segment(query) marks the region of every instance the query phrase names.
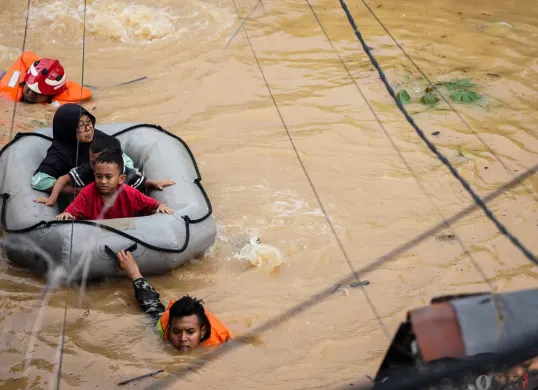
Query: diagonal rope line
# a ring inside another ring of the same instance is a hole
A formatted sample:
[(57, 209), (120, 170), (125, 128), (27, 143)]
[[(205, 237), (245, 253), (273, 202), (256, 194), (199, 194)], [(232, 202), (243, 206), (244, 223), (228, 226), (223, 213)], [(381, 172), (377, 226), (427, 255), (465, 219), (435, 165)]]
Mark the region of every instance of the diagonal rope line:
[[(494, 157), (511, 176), (515, 178), (515, 175), (504, 162), (491, 148), (483, 139), (472, 127), (461, 114), (440, 91), (437, 87), (428, 77), (425, 73), (405, 50), (374, 12), (365, 0), (361, 0), (364, 5), (389, 36), (422, 76), (428, 83), (441, 97), (441, 98), (464, 124), (477, 138), (482, 144)], [(531, 189), (524, 185), (523, 187), (529, 195), (533, 196), (534, 200), (538, 200), (538, 195), (534, 194)]]
[(449, 170), (453, 176), (457, 179), (477, 204), (484, 212), (488, 218), (492, 221), (502, 234), (508, 238), (510, 242), (520, 250), (528, 260), (537, 265), (538, 261), (533, 253), (527, 248), (511, 233), (507, 229), (495, 216), (493, 213), (473, 190), (467, 181), (461, 177), (459, 173), (443, 154), (437, 150), (434, 144), (430, 142), (423, 132), (414, 121), (397, 97), (394, 91), (388, 82), (386, 76), (375, 58), (368, 47), (356, 25), (354, 20), (344, 0), (338, 0), (340, 3), (356, 35), (363, 47), (371, 62), (378, 72), (383, 83), (396, 104), (406, 119), (420, 137), (428, 147), (441, 161)]
[[(335, 290), (333, 286), (337, 286), (350, 283), (354, 280), (354, 275), (351, 274), (339, 280), (329, 287), (317, 293), (310, 296), (301, 302), (290, 308), (283, 313), (270, 319), (249, 332), (235, 339), (235, 342), (227, 343), (204, 354), (204, 357), (192, 363), (198, 367), (202, 367), (214, 360), (240, 347), (251, 338), (271, 329), (295, 317), (310, 308), (320, 303), (333, 294)], [(358, 270), (361, 275), (364, 275), (375, 270), (390, 261), (394, 260), (403, 253), (420, 244), (435, 234), (439, 233), (446, 225), (442, 222), (429, 229), (424, 231), (412, 239), (381, 256)], [(538, 169), (538, 164), (531, 168), (487, 195), (484, 199), (485, 202), (490, 202), (498, 198), (506, 192), (524, 183), (524, 181), (534, 175)], [(159, 379), (159, 381), (149, 387), (149, 389), (160, 390), (192, 372), (190, 367), (186, 367), (173, 374), (168, 378)], [(479, 209), (478, 204), (474, 203), (447, 219), (448, 224), (453, 224)]]
[[(343, 60), (320, 20), (309, 0), (305, 0), (319, 26), (349, 77), (355, 86), (357, 90), (367, 105), (372, 114), (382, 130), (401, 160), (414, 179), (418, 186), (426, 197), (431, 205), (435, 208), (436, 212), (447, 228), (451, 229), (451, 226), (441, 212), (440, 208), (435, 203), (432, 197), (427, 191), (422, 183), (419, 179), (410, 165), (407, 161), (382, 122), (376, 112), (353, 76), (344, 60)], [(489, 288), (497, 303), (497, 298), (495, 294), (495, 287), (492, 282), (488, 279), (484, 271), (465, 245), (459, 235), (454, 235), (457, 241), (464, 254), (469, 258), (475, 268), (481, 276), (484, 282)], [(500, 307), (497, 307), (499, 317), (502, 318)]]
[[(23, 39), (23, 43), (21, 51), (21, 56), (24, 54), (26, 46), (27, 35), (28, 29), (29, 19), (31, 0), (28, 0), (27, 4), (26, 17), (24, 35)], [(9, 135), (8, 142), (12, 139), (12, 137), (15, 121), (18, 103), (18, 99), (16, 97), (14, 104)], [(21, 57), (21, 62), (19, 66), (19, 73), (22, 73), (22, 68), (24, 63)]]
[[(317, 201), (331, 230), (344, 257), (356, 280), (360, 280), (359, 275), (354, 268), (348, 255), (334, 227), (309, 174), (300, 156), (294, 141), (273, 94), (263, 70), (244, 25), (243, 26), (243, 30), (263, 79), (277, 112), (289, 140), (295, 153), (297, 159)], [(361, 289), (367, 302), (387, 337), (390, 339), (390, 334), (379, 313), (363, 286), (361, 286)], [(239, 10), (234, 0), (232, 0), (238, 16), (241, 19)]]
[[(63, 360), (65, 341), (65, 333), (67, 325), (66, 323), (67, 319), (68, 295), (69, 288), (67, 286), (66, 290), (64, 314), (61, 336), (60, 349), (60, 355), (58, 367), (57, 382), (57, 390), (60, 388), (61, 372)], [(85, 56), (86, 32), (87, 0), (84, 0), (83, 21), (82, 57), (81, 84), (81, 95), (80, 100), (82, 100), (83, 89), (84, 85)], [(74, 219), (71, 224), (71, 231), (69, 255), (69, 264), (71, 264), (72, 260), (74, 228)], [(80, 143), (77, 136), (77, 142), (75, 162), (75, 166), (78, 166), (79, 148)], [(74, 190), (73, 195), (73, 201), (76, 196), (76, 182), (73, 186)], [(80, 117), (82, 114), (82, 106), (80, 112)]]

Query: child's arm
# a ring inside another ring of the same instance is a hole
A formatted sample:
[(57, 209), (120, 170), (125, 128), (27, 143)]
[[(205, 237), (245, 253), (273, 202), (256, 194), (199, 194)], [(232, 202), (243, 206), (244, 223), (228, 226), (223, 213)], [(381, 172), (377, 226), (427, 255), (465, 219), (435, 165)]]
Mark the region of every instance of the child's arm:
[(155, 211), (155, 213), (163, 213), (171, 215), (175, 212), (170, 208), (164, 204), (162, 203), (160, 203)]
[(150, 179), (146, 179), (144, 183), (145, 188), (154, 188), (160, 190), (161, 190), (165, 187), (170, 186), (176, 184), (174, 180), (168, 179), (161, 180), (155, 181)]
[(145, 195), (138, 191), (134, 191), (133, 194), (134, 199), (131, 200), (135, 202), (135, 207), (137, 212), (143, 212), (146, 214), (156, 213), (156, 212), (169, 214), (173, 214), (173, 210), (169, 208), (165, 205), (159, 202), (155, 199)]
[(170, 186), (176, 184), (175, 181), (167, 179), (158, 181), (149, 179), (143, 175), (138, 169), (128, 168), (130, 167), (125, 167), (125, 174), (128, 176), (125, 183), (136, 189), (141, 190), (141, 187), (148, 188), (153, 188), (161, 190), (165, 187)]
[(68, 174), (62, 176), (57, 180), (49, 197), (43, 197), (35, 198), (33, 202), (44, 204), (51, 207), (55, 205), (57, 201), (58, 197), (63, 190), (66, 185), (71, 183), (71, 179)]
[(75, 218), (73, 215), (68, 212), (63, 212), (55, 217), (55, 220), (74, 220)]
[(88, 210), (92, 207), (91, 203), (91, 199), (88, 195), (88, 191), (91, 190), (88, 186), (79, 193), (79, 194), (67, 207), (64, 212), (60, 214), (55, 217), (56, 220), (77, 219), (89, 219), (89, 215)]

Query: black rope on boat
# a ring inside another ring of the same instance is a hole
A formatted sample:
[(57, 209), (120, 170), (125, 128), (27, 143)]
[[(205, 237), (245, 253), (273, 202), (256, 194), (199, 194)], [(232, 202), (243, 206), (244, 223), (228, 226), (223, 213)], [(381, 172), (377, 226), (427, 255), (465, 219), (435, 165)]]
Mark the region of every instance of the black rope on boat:
[(426, 145), (439, 159), (449, 170), (452, 175), (458, 180), (474, 201), (494, 224), (501, 233), (508, 238), (510, 242), (520, 250), (528, 260), (538, 266), (538, 261), (533, 253), (527, 248), (501, 223), (478, 195), (474, 191), (469, 184), (458, 172), (445, 156), (438, 150), (434, 144), (430, 142), (422, 130), (418, 126), (399, 100), (376, 59), (371, 52), (357, 26), (353, 17), (344, 0), (339, 0), (341, 6), (346, 14), (347, 18), (370, 61), (377, 71), (382, 81), (393, 100), (408, 122)]
[[(19, 229), (12, 229), (7, 226), (6, 221), (6, 212), (7, 204), (10, 194), (6, 193), (0, 194), (2, 200), (2, 204), (0, 216), (0, 224), (3, 230), (7, 233), (26, 233), (41, 227), (47, 228), (53, 225), (69, 224), (70, 223), (93, 226), (112, 232), (135, 242), (149, 249), (160, 252), (171, 253), (181, 253), (185, 251), (188, 246), (190, 238), (190, 225), (202, 222), (208, 218), (212, 213), (212, 206), (208, 196), (201, 182), (202, 178), (196, 161), (192, 152), (186, 143), (179, 137), (167, 131), (160, 126), (149, 124), (139, 124), (126, 128), (112, 135), (116, 137), (136, 129), (143, 127), (149, 127), (161, 132), (181, 142), (189, 154), (198, 177), (193, 182), (199, 189), (203, 196), (207, 204), (208, 212), (203, 216), (199, 218), (193, 219), (186, 215), (181, 217), (185, 223), (185, 240), (182, 248), (166, 248), (153, 245), (122, 231), (108, 225), (86, 220), (61, 220), (41, 221), (33, 225)], [(0, 150), (0, 156), (11, 146), (23, 137), (36, 136), (52, 142), (54, 138), (38, 133), (17, 133), (13, 139)]]

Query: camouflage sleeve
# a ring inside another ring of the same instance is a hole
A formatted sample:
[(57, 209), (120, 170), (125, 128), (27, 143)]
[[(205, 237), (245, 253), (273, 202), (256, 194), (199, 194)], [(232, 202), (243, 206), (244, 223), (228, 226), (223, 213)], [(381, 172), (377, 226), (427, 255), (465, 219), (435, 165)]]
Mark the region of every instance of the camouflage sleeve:
[(133, 282), (135, 292), (135, 296), (138, 301), (141, 308), (151, 317), (153, 321), (153, 326), (158, 321), (161, 315), (165, 310), (164, 305), (160, 302), (159, 295), (150, 284), (148, 281), (143, 278), (139, 278)]

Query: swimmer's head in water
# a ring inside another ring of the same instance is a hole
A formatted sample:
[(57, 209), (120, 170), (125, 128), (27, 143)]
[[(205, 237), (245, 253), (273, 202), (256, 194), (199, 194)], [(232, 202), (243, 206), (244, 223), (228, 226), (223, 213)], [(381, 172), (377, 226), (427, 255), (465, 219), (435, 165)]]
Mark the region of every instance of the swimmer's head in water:
[(52, 59), (41, 59), (34, 62), (29, 68), (25, 77), (24, 83), (23, 96), (24, 101), (30, 103), (43, 103), (49, 101), (51, 96), (57, 95), (65, 91), (67, 79), (64, 69), (58, 60)]
[(125, 182), (126, 176), (123, 172), (124, 170), (124, 164), (122, 156), (116, 152), (112, 151), (106, 151), (101, 153), (96, 162), (94, 171), (95, 183), (102, 194), (106, 196), (115, 194), (120, 185)]
[(211, 330), (209, 322), (205, 314), (203, 305), (201, 300), (191, 297), (187, 295), (176, 301), (170, 309), (170, 316), (168, 338), (171, 345), (179, 351), (186, 352), (199, 346), (201, 342), (205, 341), (209, 337)]
[(30, 89), (27, 84), (23, 83), (23, 102), (32, 104), (35, 103), (44, 103), (51, 102), (51, 96), (48, 96), (37, 93)]

